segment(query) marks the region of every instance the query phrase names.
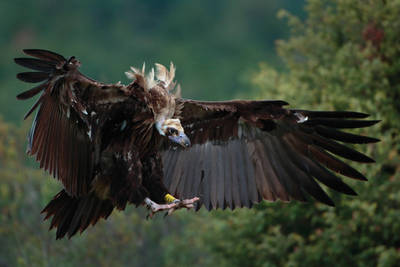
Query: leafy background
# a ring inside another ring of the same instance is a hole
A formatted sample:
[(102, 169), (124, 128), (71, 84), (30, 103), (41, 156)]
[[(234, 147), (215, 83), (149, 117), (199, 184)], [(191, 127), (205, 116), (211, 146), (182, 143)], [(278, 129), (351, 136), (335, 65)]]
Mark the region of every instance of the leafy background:
[[(241, 1), (179, 1), (77, 1), (59, 2), (47, 0), (32, 1), (8, 0), (0, 2), (0, 45), (3, 52), (0, 59), (0, 266), (282, 266), (396, 266), (400, 261), (400, 135), (400, 1), (349, 0), (267, 1), (259, 0)], [(15, 74), (21, 69), (12, 63), (12, 58), (21, 56), (22, 48), (42, 48), (54, 50), (66, 56), (75, 55), (81, 60), (83, 73), (104, 82), (127, 82), (122, 73), (131, 65), (174, 62), (178, 68), (177, 79), (181, 83), (184, 96), (197, 99), (262, 98), (287, 100), (293, 107), (313, 109), (346, 109), (365, 112), (382, 121), (379, 125), (357, 132), (378, 137), (382, 140), (379, 144), (359, 147), (378, 161), (372, 165), (354, 165), (370, 178), (368, 182), (347, 180), (360, 195), (356, 197), (343, 196), (329, 191), (336, 204), (335, 209), (316, 203), (262, 203), (250, 210), (199, 212), (180, 211), (165, 220), (161, 215), (150, 221), (145, 221), (146, 210), (130, 207), (124, 212), (114, 211), (110, 218), (70, 240), (55, 241), (55, 233), (46, 231), (50, 223), (42, 221), (41, 210), (61, 186), (39, 169), (35, 163), (25, 155), (25, 137), (31, 121), (21, 122), (21, 118), (32, 102), (16, 102), (15, 95), (29, 87), (15, 80)]]

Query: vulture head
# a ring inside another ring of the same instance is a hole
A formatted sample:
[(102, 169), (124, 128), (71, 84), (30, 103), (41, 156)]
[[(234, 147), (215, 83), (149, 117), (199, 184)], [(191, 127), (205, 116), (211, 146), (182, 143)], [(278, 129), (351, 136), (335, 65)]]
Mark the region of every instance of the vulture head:
[(156, 127), (159, 133), (163, 136), (164, 136), (168, 137), (171, 141), (180, 145), (184, 147), (188, 147), (192, 144), (191, 143), (189, 139), (184, 132), (184, 130), (181, 124), (179, 119), (167, 119), (161, 122), (157, 123), (156, 122)]
[[(132, 66), (130, 71), (125, 72), (128, 78), (134, 80), (141, 87), (146, 90), (152, 91), (151, 95), (155, 96), (153, 100), (149, 100), (149, 105), (152, 109), (155, 115), (155, 126), (160, 135), (168, 137), (173, 142), (185, 147), (189, 147), (191, 143), (189, 139), (186, 135), (179, 119), (172, 118), (175, 111), (175, 102), (174, 97), (170, 95), (170, 92), (175, 89), (176, 82), (174, 82), (175, 72), (175, 67), (171, 61), (169, 70), (163, 65), (157, 63), (155, 64), (156, 72), (153, 67), (148, 75), (145, 74), (145, 66), (144, 64), (141, 70), (133, 67)], [(180, 92), (180, 86), (178, 85), (174, 96), (179, 98)]]

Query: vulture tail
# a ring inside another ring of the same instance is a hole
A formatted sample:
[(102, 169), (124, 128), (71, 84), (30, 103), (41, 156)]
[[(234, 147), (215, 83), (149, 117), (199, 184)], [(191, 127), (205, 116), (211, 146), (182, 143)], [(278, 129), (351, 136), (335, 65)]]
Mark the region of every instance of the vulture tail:
[(106, 219), (111, 213), (114, 207), (110, 200), (103, 200), (99, 198), (93, 193), (91, 193), (85, 196), (76, 198), (70, 196), (64, 189), (55, 196), (43, 210), (42, 213), (46, 213), (45, 220), (53, 216), (51, 223), (50, 230), (54, 227), (57, 227), (56, 239), (61, 239), (67, 234), (69, 238), (76, 234), (79, 229), (81, 233), (91, 224), (95, 225), (100, 218)]

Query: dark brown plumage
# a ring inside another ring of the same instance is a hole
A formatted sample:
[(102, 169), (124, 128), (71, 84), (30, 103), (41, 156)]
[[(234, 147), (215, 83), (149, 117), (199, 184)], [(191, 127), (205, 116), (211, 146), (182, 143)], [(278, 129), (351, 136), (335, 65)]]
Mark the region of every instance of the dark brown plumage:
[[(249, 207), (264, 199), (272, 201), (279, 199), (285, 201), (295, 200), (306, 201), (308, 195), (328, 205), (335, 205), (318, 183), (351, 196), (357, 194), (333, 172), (355, 179), (367, 180), (362, 174), (341, 160), (337, 156), (354, 161), (366, 163), (374, 162), (371, 158), (341, 143), (361, 144), (377, 142), (378, 139), (347, 133), (340, 129), (368, 127), (378, 122), (374, 120), (363, 120), (369, 115), (363, 113), (342, 111), (314, 111), (287, 109), (285, 101), (249, 101), (241, 100), (217, 102), (208, 102), (183, 99), (169, 92), (175, 88), (173, 64), (169, 70), (157, 63), (157, 75), (152, 72), (146, 77), (143, 70), (132, 69), (127, 75), (134, 80), (130, 85), (100, 83), (81, 74), (78, 70), (80, 62), (73, 57), (66, 59), (60, 55), (46, 50), (28, 49), (23, 52), (35, 58), (17, 58), (14, 62), (35, 71), (19, 73), (16, 78), (26, 82), (43, 82), (39, 85), (18, 95), (18, 99), (27, 99), (41, 93), (38, 99), (25, 118), (38, 109), (28, 139), (28, 154), (35, 156), (41, 167), (63, 183), (64, 187), (44, 209), (46, 219), (52, 217), (51, 227), (57, 227), (57, 238), (74, 235), (78, 231), (84, 231), (90, 224), (94, 225), (100, 218), (107, 218), (114, 208), (123, 210), (127, 204), (147, 204), (153, 211), (166, 210), (171, 211), (183, 207), (191, 208), (200, 196), (197, 209), (204, 205), (207, 209)], [(169, 193), (180, 199), (189, 199), (181, 202), (170, 198)]]

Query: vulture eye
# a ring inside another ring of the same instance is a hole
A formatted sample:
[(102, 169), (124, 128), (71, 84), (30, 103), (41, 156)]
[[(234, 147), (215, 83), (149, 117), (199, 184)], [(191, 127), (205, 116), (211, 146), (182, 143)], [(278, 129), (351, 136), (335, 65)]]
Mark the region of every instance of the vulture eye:
[(167, 131), (168, 135), (178, 135), (178, 130), (177, 130), (174, 128), (169, 127), (168, 129), (167, 127)]

